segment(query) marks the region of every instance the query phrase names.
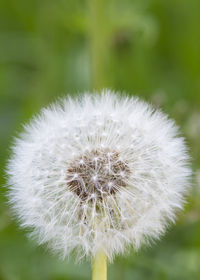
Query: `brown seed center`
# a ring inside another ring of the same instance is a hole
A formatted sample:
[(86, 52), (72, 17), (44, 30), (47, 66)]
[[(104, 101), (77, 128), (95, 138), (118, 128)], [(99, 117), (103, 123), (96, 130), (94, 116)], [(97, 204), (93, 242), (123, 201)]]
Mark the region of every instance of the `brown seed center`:
[(125, 187), (127, 185), (127, 181), (130, 170), (126, 161), (121, 158), (118, 152), (105, 149), (99, 150), (93, 150), (84, 154), (81, 156), (74, 159), (69, 165), (66, 178), (69, 189), (73, 192), (83, 200), (96, 198), (101, 199), (107, 195), (115, 194), (121, 187)]

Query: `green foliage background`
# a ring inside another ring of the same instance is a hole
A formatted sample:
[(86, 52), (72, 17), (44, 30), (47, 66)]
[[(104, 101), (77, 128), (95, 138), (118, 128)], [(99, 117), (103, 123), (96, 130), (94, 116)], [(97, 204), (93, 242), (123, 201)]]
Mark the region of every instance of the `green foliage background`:
[[(42, 107), (55, 100), (57, 96), (62, 96), (96, 88), (107, 87), (138, 95), (163, 110), (176, 120), (187, 140), (193, 160), (194, 175), (193, 186), (185, 212), (179, 216), (176, 226), (172, 226), (161, 240), (149, 248), (143, 248), (137, 255), (132, 251), (126, 256), (116, 258), (114, 264), (109, 265), (109, 280), (128, 279), (152, 279), (195, 280), (200, 279), (200, 147), (200, 22), (200, 0), (170, 0), (166, 1), (152, 0), (47, 0), (0, 0), (0, 153), (1, 186), (5, 185), (5, 167), (13, 137), (22, 129), (22, 124), (28, 121)], [(34, 241), (27, 239), (24, 231), (20, 230), (16, 220), (12, 219), (5, 195), (7, 189), (2, 186), (0, 201), (0, 280), (33, 280), (90, 279), (90, 262), (85, 262), (80, 265), (75, 265), (72, 258), (68, 261), (61, 261), (41, 247), (37, 247)]]

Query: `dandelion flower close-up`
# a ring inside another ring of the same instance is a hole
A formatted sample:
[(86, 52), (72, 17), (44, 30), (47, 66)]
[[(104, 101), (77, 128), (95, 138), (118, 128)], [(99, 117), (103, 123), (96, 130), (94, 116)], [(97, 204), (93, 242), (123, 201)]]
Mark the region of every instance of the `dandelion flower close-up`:
[(12, 149), (12, 154), (7, 169), (9, 177), (9, 198), (14, 212), (19, 218), (22, 226), (30, 229), (31, 235), (37, 238), (39, 244), (46, 243), (54, 252), (58, 252), (63, 259), (75, 250), (78, 261), (84, 257), (93, 258), (101, 251), (111, 262), (116, 254), (123, 253), (131, 246), (136, 252), (140, 247), (161, 236), (170, 222), (174, 222), (177, 211), (183, 207), (184, 198), (189, 188), (191, 171), (187, 149), (176, 125), (165, 114), (138, 98), (121, 95), (104, 89), (100, 94), (94, 93), (86, 93), (76, 98), (67, 97), (44, 109), (26, 125), (23, 133), (16, 139)]

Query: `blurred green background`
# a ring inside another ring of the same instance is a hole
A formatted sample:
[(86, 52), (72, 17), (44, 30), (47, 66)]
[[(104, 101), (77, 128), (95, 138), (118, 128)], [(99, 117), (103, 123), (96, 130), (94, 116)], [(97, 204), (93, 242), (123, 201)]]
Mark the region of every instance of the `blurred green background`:
[[(1, 186), (5, 185), (5, 167), (13, 137), (22, 129), (22, 124), (28, 121), (41, 107), (45, 106), (60, 96), (107, 87), (138, 95), (170, 115), (181, 126), (181, 130), (188, 143), (193, 160), (194, 177), (192, 190), (185, 211), (179, 215), (176, 226), (172, 226), (161, 240), (149, 248), (143, 248), (137, 255), (132, 251), (126, 257), (117, 257), (114, 263), (109, 266), (108, 276), (110, 280), (170, 279), (192, 280), (200, 279), (200, 144), (200, 0), (170, 0), (166, 1), (152, 0), (47, 0), (17, 0), (0, 0), (0, 7), (0, 153)], [(16, 220), (12, 219), (5, 195), (7, 189), (2, 186), (0, 202), (0, 280), (33, 280), (90, 279), (90, 262), (85, 262), (80, 265), (74, 265), (73, 260), (61, 261), (41, 247), (37, 247), (35, 243), (27, 238), (24, 231), (20, 230)]]

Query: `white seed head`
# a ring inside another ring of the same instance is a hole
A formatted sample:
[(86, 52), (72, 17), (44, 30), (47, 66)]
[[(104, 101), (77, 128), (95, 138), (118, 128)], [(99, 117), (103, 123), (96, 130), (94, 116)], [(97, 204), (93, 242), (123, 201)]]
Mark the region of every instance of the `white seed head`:
[(99, 249), (104, 251), (110, 260), (118, 253), (122, 253), (131, 244), (136, 251), (143, 244), (152, 239), (157, 238), (164, 232), (169, 221), (174, 221), (176, 212), (182, 205), (189, 186), (191, 171), (188, 163), (189, 159), (183, 138), (179, 137), (178, 130), (173, 121), (159, 111), (154, 111), (152, 107), (136, 98), (122, 97), (107, 90), (98, 95), (86, 94), (76, 99), (67, 98), (57, 104), (45, 109), (25, 127), (25, 131), (13, 146), (13, 152), (8, 167), (10, 191), (10, 200), (23, 226), (31, 228), (33, 235), (38, 237), (40, 243), (47, 243), (54, 251), (58, 251), (64, 258), (76, 249), (78, 259), (85, 256), (93, 257)]

